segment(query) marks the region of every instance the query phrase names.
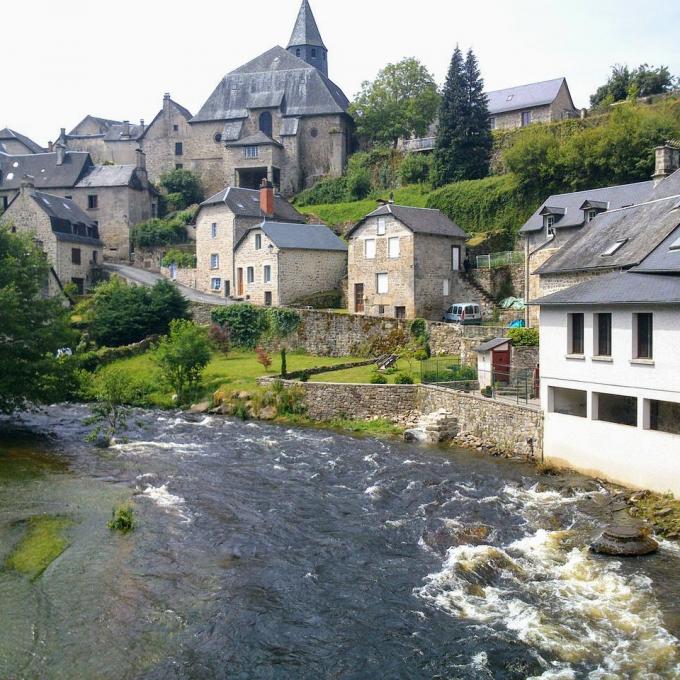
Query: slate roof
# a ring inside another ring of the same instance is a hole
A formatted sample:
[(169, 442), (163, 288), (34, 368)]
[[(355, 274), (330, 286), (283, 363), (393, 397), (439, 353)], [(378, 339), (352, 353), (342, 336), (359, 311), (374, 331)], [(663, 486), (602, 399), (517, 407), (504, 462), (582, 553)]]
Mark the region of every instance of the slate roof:
[(680, 274), (680, 250), (677, 246), (673, 249), (669, 248), (673, 244), (680, 243), (680, 228), (677, 228), (665, 239), (643, 260), (641, 264), (631, 270), (632, 272), (651, 273), (675, 273)]
[(242, 138), (235, 141), (227, 142), (226, 146), (232, 147), (247, 146), (273, 145), (282, 146), (282, 145), (261, 131), (259, 131), (251, 135)]
[(510, 338), (495, 338), (479, 345), (475, 350), (475, 351), (479, 353), (488, 351), (507, 343), (511, 343)]
[(66, 151), (64, 155), (64, 161), (62, 165), (57, 165), (57, 152), (21, 155), (11, 155), (0, 153), (0, 190), (13, 189), (19, 189), (23, 175), (31, 175), (34, 179), (35, 187), (39, 189), (58, 188), (69, 188), (75, 186), (78, 181), (93, 165), (89, 154), (85, 152)]
[[(260, 208), (260, 195), (259, 190), (255, 190), (235, 187), (227, 187), (199, 204), (202, 206), (225, 204), (235, 215), (243, 217), (264, 217)], [(280, 221), (300, 223), (305, 223), (305, 218), (290, 203), (281, 197), (274, 195), (274, 218)]]
[(349, 103), (343, 92), (317, 69), (278, 45), (226, 75), (218, 85), (190, 123), (207, 121), (226, 120), (246, 118), (249, 109), (272, 105), (278, 100), (285, 116), (339, 114), (346, 113)]
[(550, 104), (555, 100), (562, 84), (567, 82), (565, 78), (561, 78), (487, 92), (489, 114), (493, 115), (516, 110), (530, 108)]
[(307, 0), (302, 0), (302, 3), (287, 47), (302, 46), (307, 45), (325, 47), (310, 6)]
[(32, 154), (43, 153), (47, 150), (42, 147), (26, 136), (13, 130), (8, 128), (0, 129), (0, 147), (2, 144), (2, 140), (15, 140), (21, 142)]
[(584, 203), (589, 202), (605, 206), (610, 210), (647, 201), (655, 183), (651, 180), (642, 182), (554, 195), (549, 196), (527, 221), (519, 231), (523, 233), (539, 231), (544, 228), (544, 224), (542, 215), (546, 207), (561, 208), (565, 211), (562, 217), (555, 221), (553, 228), (557, 229), (582, 226), (585, 222)]
[(136, 140), (142, 137), (146, 127), (138, 124), (129, 124), (130, 135), (125, 137), (123, 133), (124, 129), (124, 124), (112, 124), (109, 128), (104, 137), (104, 140), (108, 142), (125, 141)]
[(77, 188), (96, 187), (104, 187), (131, 186), (135, 188), (143, 188), (142, 184), (137, 176), (135, 165), (98, 165), (91, 168), (89, 172), (76, 184)]
[[(671, 197), (601, 213), (579, 231), (554, 255), (535, 271), (541, 275), (566, 272), (614, 268), (626, 269), (638, 264), (672, 232), (680, 223), (680, 210), (673, 208), (680, 197)], [(625, 239), (625, 244), (608, 257), (602, 255), (610, 246)]]
[(93, 116), (88, 113), (68, 134), (67, 136), (82, 136), (75, 132), (77, 128), (85, 122), (88, 118), (93, 120), (97, 122), (104, 131), (100, 134), (102, 134), (112, 126), (115, 125), (122, 125), (123, 121), (116, 120)]
[(52, 230), (59, 240), (82, 243), (101, 246), (96, 222), (89, 217), (74, 201), (47, 193), (33, 190), (30, 194), (41, 210), (47, 214), (50, 219)]
[[(170, 97), (169, 101), (180, 113), (188, 122), (193, 116), (190, 111), (172, 99)], [(157, 119), (162, 116), (163, 112), (163, 107), (159, 111), (149, 124), (144, 127), (144, 129), (139, 136), (138, 139), (143, 139), (147, 133), (149, 129), (153, 126)]]
[(528, 304), (543, 306), (577, 305), (639, 304), (672, 305), (680, 304), (680, 276), (675, 276), (626, 272), (613, 272), (599, 276), (580, 284), (530, 302)]
[(377, 216), (391, 214), (415, 233), (467, 238), (467, 234), (462, 229), (439, 210), (435, 209), (421, 208), (388, 203), (379, 207), (367, 215), (347, 232), (348, 237), (369, 218)]
[(244, 234), (236, 245), (237, 248), (240, 244), (253, 229), (261, 229), (272, 242), (280, 249), (320, 250), (329, 251), (347, 251), (347, 245), (333, 232), (327, 226), (319, 224), (299, 224), (283, 223), (266, 220), (254, 227)]
[(660, 182), (658, 184), (652, 191), (649, 198), (651, 200), (659, 198), (663, 198), (676, 195), (680, 195), (680, 170), (677, 170)]

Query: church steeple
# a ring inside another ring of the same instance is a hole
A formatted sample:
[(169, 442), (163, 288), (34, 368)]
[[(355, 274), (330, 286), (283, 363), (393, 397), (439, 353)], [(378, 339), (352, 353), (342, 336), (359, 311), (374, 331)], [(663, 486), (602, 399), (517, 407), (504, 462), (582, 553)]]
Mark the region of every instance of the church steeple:
[(324, 75), (328, 76), (327, 51), (322, 39), (311, 9), (308, 0), (303, 0), (287, 47), (288, 51), (320, 70)]

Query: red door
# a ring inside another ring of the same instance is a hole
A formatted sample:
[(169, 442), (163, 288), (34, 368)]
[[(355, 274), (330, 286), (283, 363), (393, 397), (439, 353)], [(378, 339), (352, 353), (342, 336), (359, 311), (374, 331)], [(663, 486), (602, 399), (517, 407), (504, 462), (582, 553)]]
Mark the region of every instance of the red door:
[(355, 286), (355, 313), (364, 313), (364, 283), (356, 283)]
[(492, 363), (494, 379), (494, 382), (505, 383), (509, 383), (510, 377), (510, 349), (504, 350), (494, 349), (492, 352)]

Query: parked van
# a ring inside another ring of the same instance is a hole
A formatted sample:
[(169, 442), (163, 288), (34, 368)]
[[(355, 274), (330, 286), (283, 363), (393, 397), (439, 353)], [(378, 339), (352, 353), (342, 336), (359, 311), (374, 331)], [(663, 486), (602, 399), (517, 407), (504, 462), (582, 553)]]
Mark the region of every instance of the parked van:
[(482, 320), (482, 314), (480, 306), (476, 303), (466, 302), (464, 303), (454, 303), (447, 309), (443, 317), (443, 321), (450, 323), (458, 323), (468, 325), (481, 324)]

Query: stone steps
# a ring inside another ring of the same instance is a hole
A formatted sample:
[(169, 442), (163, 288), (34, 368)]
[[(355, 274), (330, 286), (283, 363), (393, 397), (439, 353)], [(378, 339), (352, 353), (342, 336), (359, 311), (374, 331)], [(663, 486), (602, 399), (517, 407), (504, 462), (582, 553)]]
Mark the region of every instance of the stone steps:
[(440, 410), (421, 416), (415, 427), (405, 431), (404, 438), (407, 441), (415, 441), (432, 444), (436, 444), (454, 439), (457, 435), (459, 430), (458, 421), (456, 417), (450, 412), (444, 409), (438, 409)]

